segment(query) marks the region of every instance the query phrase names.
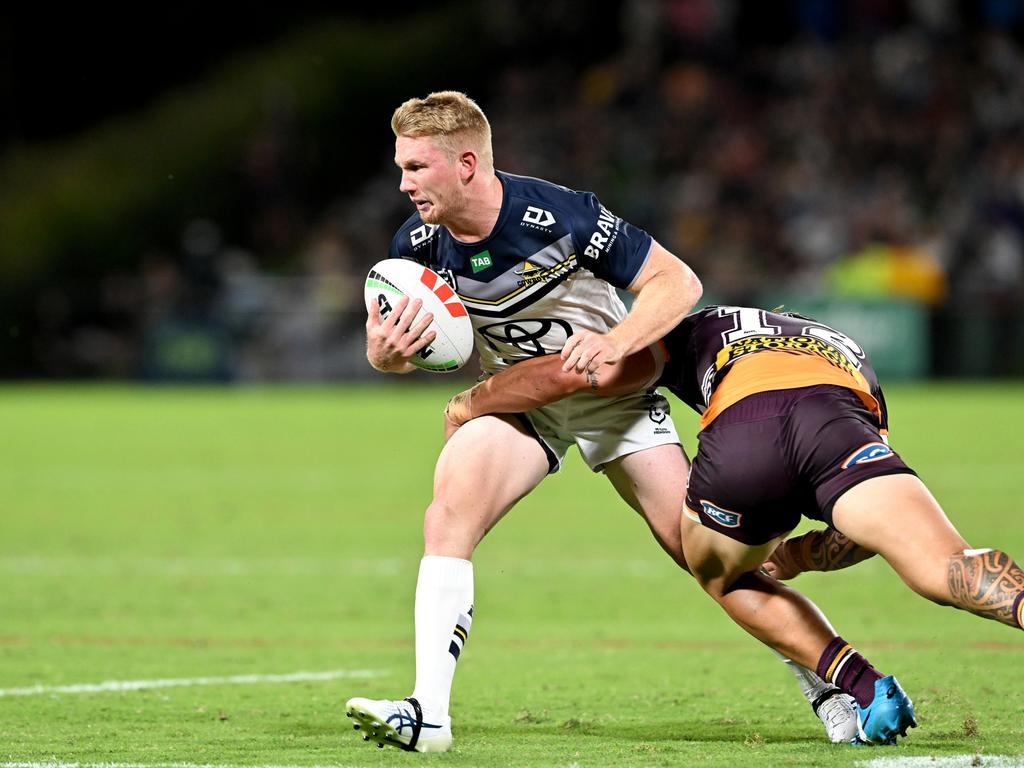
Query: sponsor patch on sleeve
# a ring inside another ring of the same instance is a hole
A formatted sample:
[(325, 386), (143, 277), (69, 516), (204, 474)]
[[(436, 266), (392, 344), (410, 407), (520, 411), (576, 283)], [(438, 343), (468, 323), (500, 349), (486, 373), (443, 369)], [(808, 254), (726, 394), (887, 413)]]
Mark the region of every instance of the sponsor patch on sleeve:
[(855, 451), (842, 463), (841, 468), (845, 470), (850, 468), (856, 465), (874, 462), (886, 459), (894, 455), (894, 452), (885, 443), (876, 441), (868, 443)]

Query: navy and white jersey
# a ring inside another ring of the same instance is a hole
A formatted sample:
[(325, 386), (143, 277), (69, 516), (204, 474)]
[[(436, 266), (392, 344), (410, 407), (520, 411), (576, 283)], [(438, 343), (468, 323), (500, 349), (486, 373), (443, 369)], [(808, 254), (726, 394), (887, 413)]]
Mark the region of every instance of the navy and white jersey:
[(650, 255), (653, 240), (648, 233), (627, 223), (605, 209), (593, 193), (576, 191), (538, 179), (496, 172), (503, 186), (503, 199), (496, 225), (487, 239), (474, 243), (460, 243), (442, 226), (425, 224), (415, 212), (399, 230), (392, 241), (389, 257), (414, 260), (442, 274), (465, 303), (476, 331), (476, 346), (484, 371), (490, 373), (527, 358), (560, 351), (569, 336), (583, 329), (605, 334), (625, 317), (627, 311), (614, 288), (628, 288), (636, 279)]

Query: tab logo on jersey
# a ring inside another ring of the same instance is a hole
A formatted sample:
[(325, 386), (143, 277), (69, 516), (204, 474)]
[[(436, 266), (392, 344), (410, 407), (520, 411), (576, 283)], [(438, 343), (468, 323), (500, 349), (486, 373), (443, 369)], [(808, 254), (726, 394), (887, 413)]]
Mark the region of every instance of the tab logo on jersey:
[(550, 227), (556, 220), (551, 212), (535, 206), (528, 206), (521, 220), (521, 224), (527, 224), (542, 228)]
[(716, 523), (722, 527), (733, 528), (739, 527), (742, 514), (723, 509), (702, 499), (701, 503), (704, 513)]
[(431, 238), (437, 230), (438, 225), (424, 224), (410, 232), (410, 239), (411, 243), (414, 248), (418, 247)]
[(489, 251), (485, 251), (469, 258), (472, 270), (474, 274), (491, 267), (493, 263)]
[(869, 463), (886, 459), (894, 455), (894, 453), (888, 446), (881, 442), (872, 442), (863, 446), (849, 456), (843, 463), (841, 468), (845, 470), (859, 464)]

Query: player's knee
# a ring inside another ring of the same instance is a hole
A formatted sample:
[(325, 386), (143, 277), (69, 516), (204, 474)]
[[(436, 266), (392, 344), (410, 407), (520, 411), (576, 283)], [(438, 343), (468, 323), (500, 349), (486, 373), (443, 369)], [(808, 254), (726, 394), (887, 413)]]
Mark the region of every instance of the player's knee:
[(718, 601), (725, 595), (735, 578), (735, 576), (724, 569), (721, 562), (714, 558), (706, 558), (696, 562), (689, 562), (689, 571), (694, 577), (700, 586), (713, 598)]
[(477, 519), (443, 500), (435, 499), (428, 507), (424, 516), (423, 532), (425, 551), (429, 554), (438, 554), (451, 556), (466, 557), (471, 553), (484, 534)]

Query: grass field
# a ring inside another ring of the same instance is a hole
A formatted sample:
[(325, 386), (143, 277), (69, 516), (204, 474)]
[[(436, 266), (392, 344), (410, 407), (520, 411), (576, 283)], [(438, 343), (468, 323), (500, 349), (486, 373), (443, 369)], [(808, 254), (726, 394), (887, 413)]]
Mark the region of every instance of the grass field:
[[(389, 765), (514, 766), (827, 766), (915, 756), (1006, 755), (1024, 763), (1024, 635), (914, 597), (878, 560), (840, 574), (811, 574), (796, 582), (882, 671), (897, 673), (917, 705), (921, 726), (897, 749), (860, 749), (825, 744), (819, 724), (780, 663), (733, 625), (655, 546), (641, 521), (576, 457), (503, 521), (476, 553), (476, 617), (454, 690), (455, 748), (449, 755), (425, 756), (372, 748), (356, 737), (342, 711), (347, 696), (405, 696), (412, 684), (412, 594), (420, 553), (420, 517), (430, 495), (433, 459), (440, 444), (439, 411), (452, 385), (368, 388), (183, 390), (175, 389), (8, 387), (0, 390), (0, 743), (1, 766), (67, 763), (323, 766)], [(889, 388), (894, 446), (921, 473), (973, 546), (998, 545), (1023, 559), (1024, 385), (933, 385)], [(692, 447), (696, 420), (679, 406), (676, 422)], [(135, 681), (129, 686), (73, 688), (108, 681)]]

